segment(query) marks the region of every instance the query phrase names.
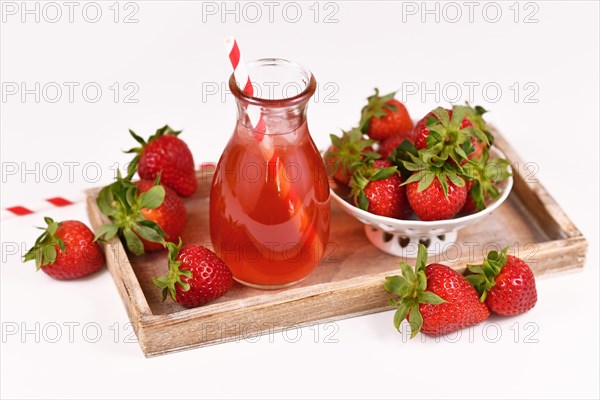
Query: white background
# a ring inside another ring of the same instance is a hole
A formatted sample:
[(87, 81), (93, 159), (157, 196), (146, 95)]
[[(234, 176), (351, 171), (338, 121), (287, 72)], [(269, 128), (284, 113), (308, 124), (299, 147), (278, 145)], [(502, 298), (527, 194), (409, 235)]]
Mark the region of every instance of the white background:
[[(315, 72), (321, 96), (309, 107), (310, 129), (319, 148), (327, 145), (329, 133), (354, 125), (365, 99), (376, 85), (384, 92), (422, 85), (435, 92), (426, 96), (403, 94), (414, 119), (455, 96), (454, 86), (464, 89), (460, 101), (468, 99), (467, 81), (476, 86), (471, 100), (492, 110), (488, 117), (516, 147), (524, 159), (540, 166), (536, 175), (587, 237), (590, 247), (584, 271), (538, 279), (539, 304), (528, 314), (510, 319), (492, 318), (489, 323), (451, 338), (406, 341), (393, 329), (391, 311), (334, 323), (226, 344), (145, 360), (136, 343), (127, 343), (127, 315), (107, 271), (77, 282), (57, 282), (34, 270), (33, 264), (22, 265), (11, 246), (16, 243), (24, 252), (35, 239), (42, 215), (2, 220), (1, 317), (1, 397), (83, 397), (464, 397), (599, 397), (598, 152), (598, 88), (599, 10), (597, 2), (496, 3), (489, 7), (477, 2), (470, 22), (467, 5), (457, 2), (462, 17), (455, 23), (457, 7), (432, 2), (426, 5), (439, 13), (422, 15), (422, 3), (342, 2), (318, 5), (318, 20), (312, 3), (298, 3), (302, 14), (296, 23), (296, 7), (277, 4), (270, 22), (267, 5), (259, 1), (260, 21), (255, 9), (237, 3), (238, 13), (224, 14), (222, 3), (139, 1), (127, 8), (121, 3), (118, 23), (110, 3), (99, 2), (103, 14), (96, 24), (84, 20), (96, 18), (94, 9), (79, 2), (69, 23), (68, 8), (59, 2), (62, 18), (53, 24), (57, 10), (38, 3), (40, 15), (21, 15), (21, 1), (15, 16), (3, 1), (0, 68), (3, 87), (1, 110), (2, 207), (31, 203), (56, 195), (79, 199), (83, 189), (110, 182), (112, 165), (130, 160), (121, 151), (135, 144), (126, 131), (129, 127), (146, 136), (164, 123), (182, 129), (197, 162), (216, 161), (231, 132), (235, 119), (233, 99), (221, 89), (216, 96), (206, 92), (224, 83), (231, 72), (221, 41), (227, 33), (238, 36), (245, 59), (274, 56), (296, 60)], [(63, 87), (62, 99), (51, 103), (56, 94), (49, 85), (41, 97), (10, 95), (6, 90), (24, 82), (29, 89), (55, 82)], [(84, 204), (45, 213), (54, 218), (87, 220)], [(102, 96), (95, 104), (84, 98), (80, 88), (91, 81), (102, 88)], [(137, 85), (136, 103), (123, 102), (127, 82)], [(118, 81), (122, 96), (116, 103), (110, 87)], [(122, 23), (137, 5), (136, 23)], [(77, 82), (72, 103), (65, 82)], [(72, 180), (66, 162), (74, 162)], [(68, 324), (77, 324), (69, 339)], [(24, 168), (39, 172), (22, 175)], [(332, 22), (322, 20), (333, 11)], [(496, 23), (496, 8), (503, 12)], [(92, 344), (99, 328), (102, 336)]]

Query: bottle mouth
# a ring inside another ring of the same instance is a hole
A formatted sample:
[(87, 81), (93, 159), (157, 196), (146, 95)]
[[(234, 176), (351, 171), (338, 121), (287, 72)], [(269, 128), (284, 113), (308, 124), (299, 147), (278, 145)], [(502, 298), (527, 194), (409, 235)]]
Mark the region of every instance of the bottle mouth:
[(316, 81), (313, 75), (309, 70), (297, 63), (283, 59), (275, 58), (265, 58), (251, 61), (246, 65), (253, 87), (253, 95), (246, 94), (240, 85), (246, 86), (246, 82), (237, 82), (233, 73), (229, 80), (229, 86), (231, 91), (237, 99), (245, 103), (262, 107), (278, 107), (291, 106), (307, 102), (316, 91)]

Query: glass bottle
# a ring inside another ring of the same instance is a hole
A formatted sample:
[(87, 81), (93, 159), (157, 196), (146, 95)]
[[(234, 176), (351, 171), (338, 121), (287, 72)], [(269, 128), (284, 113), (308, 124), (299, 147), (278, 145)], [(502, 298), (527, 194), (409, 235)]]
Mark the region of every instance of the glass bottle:
[(210, 199), (210, 227), (211, 239), (216, 252), (231, 269), (236, 280), (246, 285), (259, 288), (282, 288), (297, 283), (311, 273), (322, 258), (328, 241), (330, 220), (330, 198), (328, 181), (324, 163), (309, 133), (306, 116), (308, 103), (316, 88), (316, 81), (311, 72), (295, 63), (281, 59), (260, 59), (246, 65), (254, 87), (254, 96), (247, 95), (239, 86), (232, 74), (228, 85), (236, 100), (238, 117), (234, 131), (218, 163), (212, 183)]

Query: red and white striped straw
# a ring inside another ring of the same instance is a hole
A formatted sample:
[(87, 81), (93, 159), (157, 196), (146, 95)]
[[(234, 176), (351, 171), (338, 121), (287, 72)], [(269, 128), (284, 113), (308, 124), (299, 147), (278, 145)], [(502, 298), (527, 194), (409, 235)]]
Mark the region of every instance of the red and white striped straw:
[[(0, 219), (2, 221), (16, 217), (22, 217), (34, 214), (53, 210), (54, 209), (82, 203), (86, 200), (83, 195), (79, 195), (70, 199), (61, 196), (49, 198), (42, 201), (39, 201), (25, 205), (16, 205), (9, 207), (4, 207), (0, 208)], [(204, 162), (199, 165), (200, 170), (205, 171), (214, 171), (216, 167), (216, 163), (212, 162)]]
[(14, 217), (26, 216), (55, 208), (63, 207), (73, 205), (82, 202), (84, 198), (70, 200), (63, 197), (52, 197), (36, 203), (27, 205), (19, 205), (3, 208), (0, 211), (0, 220), (5, 220)]
[[(245, 64), (242, 57), (235, 37), (230, 36), (225, 38), (224, 42), (225, 48), (229, 56), (230, 61), (234, 71), (234, 77), (238, 85), (244, 84), (243, 92), (247, 95), (252, 96), (254, 95), (254, 88), (253, 86)], [(254, 114), (249, 112), (249, 117), (254, 128), (253, 130), (256, 138), (261, 142), (264, 138), (267, 128), (262, 114), (258, 117), (258, 121), (252, 121)]]

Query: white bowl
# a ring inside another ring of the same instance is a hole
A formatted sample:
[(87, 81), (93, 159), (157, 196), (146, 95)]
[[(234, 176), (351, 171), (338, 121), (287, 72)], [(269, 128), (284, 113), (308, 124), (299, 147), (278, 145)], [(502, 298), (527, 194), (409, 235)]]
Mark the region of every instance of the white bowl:
[[(492, 213), (506, 200), (513, 186), (513, 178), (511, 176), (499, 184), (500, 196), (490, 204), (485, 209), (475, 213), (446, 220), (432, 221), (423, 221), (415, 219), (403, 220), (376, 215), (361, 209), (343, 199), (342, 188), (333, 182), (331, 186), (331, 195), (341, 208), (347, 213), (365, 224), (365, 234), (371, 243), (384, 252), (401, 257), (416, 257), (418, 244), (424, 244), (428, 249), (428, 253), (432, 255), (441, 253), (456, 241), (458, 231), (466, 226), (478, 222)], [(502, 152), (493, 146), (490, 152), (491, 158), (506, 158)]]

